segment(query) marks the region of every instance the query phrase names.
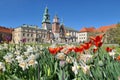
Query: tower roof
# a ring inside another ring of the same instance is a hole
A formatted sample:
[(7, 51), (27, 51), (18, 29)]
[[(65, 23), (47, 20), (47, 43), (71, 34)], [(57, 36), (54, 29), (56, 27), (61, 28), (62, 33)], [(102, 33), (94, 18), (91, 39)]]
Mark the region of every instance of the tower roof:
[(43, 17), (42, 23), (50, 23), (50, 17), (48, 8), (46, 7), (44, 12)]
[(53, 23), (59, 23), (59, 19), (57, 15), (57, 14), (54, 16)]

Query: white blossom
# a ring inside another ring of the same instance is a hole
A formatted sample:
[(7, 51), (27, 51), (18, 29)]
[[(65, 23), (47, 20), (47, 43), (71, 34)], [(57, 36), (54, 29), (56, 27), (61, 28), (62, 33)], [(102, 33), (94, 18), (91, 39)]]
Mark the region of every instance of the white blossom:
[(28, 62), (28, 66), (34, 66), (39, 63), (35, 60), (34, 59), (30, 59)]
[(22, 69), (24, 71), (26, 69), (28, 69), (28, 65), (26, 60), (23, 60), (23, 61), (19, 63), (19, 65)]
[(73, 67), (72, 65), (72, 70), (76, 76), (78, 73), (78, 71), (79, 67), (76, 61), (75, 60)]
[(5, 64), (2, 62), (0, 62), (0, 71), (5, 71)]
[(55, 56), (57, 59), (64, 60), (66, 55), (63, 53), (59, 53)]
[(17, 55), (19, 56), (15, 56), (17, 57), (15, 58), (18, 62), (19, 63), (23, 61), (23, 56), (21, 55)]
[(2, 58), (4, 58), (6, 62), (11, 63), (13, 62), (11, 61), (15, 60), (13, 58), (13, 54), (9, 53), (8, 53)]

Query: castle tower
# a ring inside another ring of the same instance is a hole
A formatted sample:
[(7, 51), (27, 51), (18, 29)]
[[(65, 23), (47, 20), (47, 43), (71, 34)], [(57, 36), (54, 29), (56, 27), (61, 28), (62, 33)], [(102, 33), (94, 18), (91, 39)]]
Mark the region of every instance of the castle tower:
[(58, 15), (55, 15), (53, 20), (52, 27), (52, 32), (55, 33), (59, 33), (59, 27), (60, 29), (59, 25), (60, 27), (59, 18), (56, 16)]
[(48, 12), (48, 8), (46, 7), (43, 15), (42, 26), (42, 28), (47, 30), (49, 26), (50, 27), (51, 26), (50, 21), (50, 16)]

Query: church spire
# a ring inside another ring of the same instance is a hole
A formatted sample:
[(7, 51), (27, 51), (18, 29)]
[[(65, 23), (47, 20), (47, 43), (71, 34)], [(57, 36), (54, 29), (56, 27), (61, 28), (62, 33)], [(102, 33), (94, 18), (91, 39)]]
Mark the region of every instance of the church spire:
[(48, 11), (48, 7), (46, 7), (44, 12), (43, 17), (42, 23), (50, 23), (50, 16)]
[(53, 23), (59, 23), (59, 19), (57, 15), (55, 15), (53, 21)]
[(50, 16), (48, 10), (48, 8), (46, 6), (43, 16), (42, 25), (42, 29), (43, 29), (47, 30), (51, 25), (50, 20)]

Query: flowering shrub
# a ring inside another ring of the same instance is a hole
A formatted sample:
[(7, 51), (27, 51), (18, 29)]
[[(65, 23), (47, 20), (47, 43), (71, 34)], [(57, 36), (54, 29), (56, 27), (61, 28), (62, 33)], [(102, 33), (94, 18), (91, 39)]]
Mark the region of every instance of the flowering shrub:
[(26, 45), (24, 40), (24, 44), (10, 46), (9, 44), (0, 45), (0, 79), (3, 80), (118, 80), (120, 77), (120, 57), (119, 53), (115, 51), (115, 48), (113, 48), (107, 47), (106, 49), (102, 49), (101, 47), (103, 43), (103, 39), (104, 35), (103, 34), (95, 37), (90, 37), (90, 41), (83, 44), (81, 44), (78, 46), (70, 45), (58, 46), (54, 44), (47, 48), (46, 46), (46, 48), (39, 45)]

